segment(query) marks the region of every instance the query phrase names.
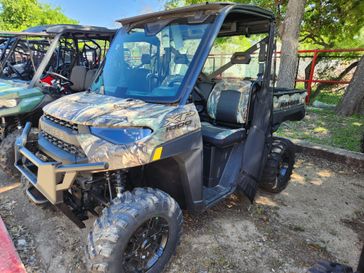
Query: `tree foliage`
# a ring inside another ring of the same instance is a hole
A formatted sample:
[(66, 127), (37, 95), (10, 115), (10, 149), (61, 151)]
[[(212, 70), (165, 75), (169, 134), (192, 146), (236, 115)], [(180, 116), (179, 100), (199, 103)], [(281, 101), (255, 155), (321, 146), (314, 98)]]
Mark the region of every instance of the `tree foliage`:
[(58, 7), (54, 8), (47, 4), (43, 4), (36, 0), (0, 0), (1, 9), (0, 10), (0, 29), (8, 31), (20, 31), (32, 26), (40, 25), (53, 24), (77, 24), (78, 21), (69, 18), (63, 14), (62, 10)]
[[(324, 48), (343, 47), (359, 47), (364, 46), (364, 0), (307, 0), (300, 36), (300, 46), (306, 48), (315, 48), (320, 47)], [(270, 9), (275, 12), (277, 18), (278, 28), (284, 18), (287, 6), (288, 0), (232, 0), (235, 2), (246, 4), (253, 4), (261, 7)], [(178, 6), (202, 3), (207, 2), (204, 0), (168, 0), (166, 4), (166, 8), (170, 8)], [(211, 0), (208, 2), (219, 2), (220, 0)]]
[(340, 47), (352, 47), (364, 45), (363, 40), (361, 36), (364, 30), (364, 1), (360, 0), (353, 0), (349, 1), (343, 0), (309, 0), (305, 13), (301, 34), (301, 42), (304, 42), (321, 46), (325, 48)]

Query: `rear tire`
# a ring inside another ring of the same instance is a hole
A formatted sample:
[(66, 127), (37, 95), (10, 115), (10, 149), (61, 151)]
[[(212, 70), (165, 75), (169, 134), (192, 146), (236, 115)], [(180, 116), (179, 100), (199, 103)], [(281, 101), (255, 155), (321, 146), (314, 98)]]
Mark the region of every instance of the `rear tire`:
[[(130, 192), (125, 192), (121, 198), (116, 198), (109, 208), (105, 208), (101, 217), (94, 222), (93, 230), (89, 233), (88, 240), (87, 255), (89, 260), (88, 265), (90, 272), (127, 273), (138, 272), (161, 273), (174, 253), (180, 239), (183, 217), (182, 212), (176, 201), (167, 194), (157, 189), (145, 188), (137, 188)], [(140, 266), (136, 267), (137, 262)]]
[(287, 186), (289, 182), (293, 169), (295, 158), (294, 145), (289, 140), (281, 138), (274, 138), (272, 143), (271, 152), (269, 153), (267, 161), (263, 171), (262, 178), (258, 186), (265, 191), (272, 193), (279, 193), (284, 190)]

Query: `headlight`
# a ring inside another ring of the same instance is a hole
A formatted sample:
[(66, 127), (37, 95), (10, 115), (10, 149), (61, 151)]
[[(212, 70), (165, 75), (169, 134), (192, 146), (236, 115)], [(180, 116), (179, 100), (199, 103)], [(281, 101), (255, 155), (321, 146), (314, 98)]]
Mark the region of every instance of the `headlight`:
[(16, 107), (18, 103), (16, 99), (12, 99), (4, 100), (0, 99), (0, 108), (4, 107), (9, 108)]
[(144, 138), (152, 134), (153, 130), (149, 128), (142, 127), (138, 128), (105, 128), (91, 127), (90, 129), (92, 134), (108, 141), (115, 144), (127, 144), (135, 142)]

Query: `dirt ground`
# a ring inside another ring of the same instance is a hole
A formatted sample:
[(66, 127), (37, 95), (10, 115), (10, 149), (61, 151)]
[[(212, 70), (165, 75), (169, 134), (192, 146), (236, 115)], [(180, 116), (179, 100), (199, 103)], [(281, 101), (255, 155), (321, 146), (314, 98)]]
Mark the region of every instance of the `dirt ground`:
[[(364, 173), (359, 173), (347, 166), (299, 155), (291, 182), (287, 189), (279, 195), (267, 195), (260, 192), (255, 204), (251, 205), (243, 196), (234, 195), (199, 216), (191, 216), (185, 213), (184, 233), (181, 244), (165, 273), (266, 273), (270, 272), (303, 273), (317, 260), (326, 259), (356, 265), (361, 247), (364, 243)], [(0, 175), (0, 214), (6, 224), (28, 272), (63, 273), (67, 272), (78, 273), (85, 272), (83, 244), (88, 233), (84, 230), (80, 230), (59, 212), (38, 207), (28, 202), (17, 182)]]

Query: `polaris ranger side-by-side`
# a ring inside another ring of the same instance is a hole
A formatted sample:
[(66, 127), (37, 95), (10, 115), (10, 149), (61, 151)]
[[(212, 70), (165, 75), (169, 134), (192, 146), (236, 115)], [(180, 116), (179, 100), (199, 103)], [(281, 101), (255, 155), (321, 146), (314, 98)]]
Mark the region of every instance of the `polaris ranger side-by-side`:
[(31, 121), (36, 127), (44, 105), (64, 95), (83, 91), (92, 83), (93, 77), (109, 46), (115, 31), (106, 28), (74, 25), (48, 25), (29, 28), (23, 32), (0, 32), (0, 168), (10, 176), (18, 173), (14, 166), (14, 145), (16, 137), (20, 135), (20, 129), (24, 126), (26, 121)]
[[(83, 221), (92, 214), (98, 217), (88, 238), (87, 255), (91, 272), (140, 272), (157, 273), (162, 272), (175, 250), (180, 239), (183, 215), (181, 209), (200, 213), (239, 189), (253, 201), (258, 186), (269, 192), (280, 192), (288, 185), (294, 162), (294, 153), (290, 141), (272, 136), (283, 121), (303, 119), (305, 112), (305, 91), (273, 88), (271, 84), (271, 73), (275, 26), (274, 16), (271, 12), (254, 6), (218, 3), (193, 6), (138, 16), (121, 20), (123, 28), (118, 31), (89, 91), (63, 97), (45, 107), (39, 123), (40, 132), (37, 141), (27, 139), (30, 129), (29, 122), (16, 142), (16, 166), (22, 174), (22, 180), (30, 182), (26, 193), (36, 203), (51, 202), (80, 227), (85, 227)], [(224, 64), (211, 59), (215, 49), (233, 37), (242, 43), (238, 51), (232, 53)]]

